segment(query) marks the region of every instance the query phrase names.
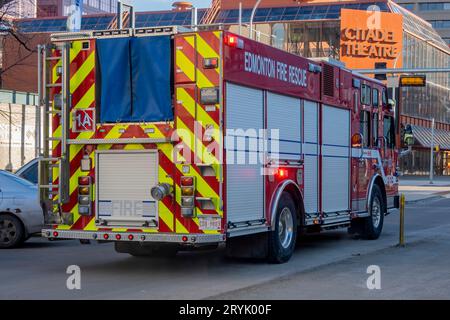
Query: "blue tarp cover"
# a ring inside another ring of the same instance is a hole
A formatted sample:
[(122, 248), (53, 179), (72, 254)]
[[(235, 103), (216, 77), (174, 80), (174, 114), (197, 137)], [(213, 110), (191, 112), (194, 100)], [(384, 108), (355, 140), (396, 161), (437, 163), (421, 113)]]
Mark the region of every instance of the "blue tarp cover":
[(100, 85), (99, 96), (97, 96), (97, 104), (100, 104), (100, 122), (103, 123), (127, 122), (131, 120), (131, 74), (129, 38), (116, 38), (114, 39), (98, 39), (96, 44), (97, 58), (97, 70), (100, 81), (96, 84)]
[(169, 36), (160, 36), (156, 37), (148, 37), (101, 39), (97, 40), (97, 60), (101, 87), (99, 91), (100, 111), (100, 122), (105, 123), (128, 122), (153, 122), (173, 120), (173, 114), (171, 98), (171, 74), (172, 70), (171, 49), (171, 41)]
[(168, 120), (172, 120), (173, 116), (170, 85), (171, 83), (171, 41), (169, 36), (159, 36), (157, 37), (139, 37), (131, 39), (131, 54), (133, 98), (132, 116), (134, 120), (151, 122)]

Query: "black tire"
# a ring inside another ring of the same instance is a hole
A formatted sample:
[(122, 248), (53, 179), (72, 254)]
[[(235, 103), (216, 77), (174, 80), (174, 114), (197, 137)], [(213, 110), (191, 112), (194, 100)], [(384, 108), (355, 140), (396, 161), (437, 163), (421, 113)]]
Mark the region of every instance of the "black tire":
[(24, 242), (26, 237), (24, 228), (20, 220), (16, 217), (12, 215), (8, 214), (0, 214), (0, 249), (7, 249), (19, 247)]
[(372, 191), (371, 199), (369, 205), (369, 212), (370, 216), (363, 219), (362, 228), (362, 238), (369, 240), (373, 240), (378, 239), (381, 233), (383, 228), (384, 218), (386, 210), (381, 190), (378, 185), (374, 185)]
[[(270, 232), (269, 233), (269, 243), (268, 258), (269, 262), (278, 264), (287, 262), (291, 257), (295, 249), (297, 234), (297, 216), (296, 207), (292, 198), (287, 192), (283, 192), (280, 198), (276, 212), (275, 225), (275, 230)], [(285, 234), (287, 230), (289, 234)]]
[(175, 256), (179, 250), (179, 245), (158, 245), (154, 244), (150, 245), (143, 245), (139, 243), (133, 242), (128, 243), (126, 242), (115, 242), (115, 248), (116, 252), (121, 253), (126, 253), (131, 255), (135, 257), (160, 257), (167, 258)]

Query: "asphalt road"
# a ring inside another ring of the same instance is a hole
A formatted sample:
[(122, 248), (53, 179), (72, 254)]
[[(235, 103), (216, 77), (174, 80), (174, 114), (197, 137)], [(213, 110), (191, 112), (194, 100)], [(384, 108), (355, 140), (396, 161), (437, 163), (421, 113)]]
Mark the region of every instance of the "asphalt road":
[[(223, 258), (223, 251), (182, 253), (171, 259), (137, 258), (115, 252), (112, 244), (100, 244), (82, 245), (75, 241), (62, 241), (50, 242), (43, 239), (32, 239), (19, 249), (0, 251), (0, 299), (178, 299), (303, 299), (341, 299), (375, 298), (379, 299), (426, 298), (450, 298), (450, 250), (448, 250), (450, 237), (450, 199), (444, 199), (408, 204), (406, 216), (406, 235), (407, 245), (404, 249), (395, 247), (398, 242), (398, 214), (389, 215), (385, 220), (385, 228), (380, 239), (375, 241), (355, 240), (348, 235), (345, 229), (302, 237), (299, 242), (294, 256), (288, 264), (272, 265), (257, 261), (230, 260)], [(366, 284), (368, 276), (366, 270), (369, 265), (379, 265), (381, 270), (381, 290), (368, 290)], [(69, 276), (66, 272), (69, 265), (78, 265), (81, 270), (81, 290), (67, 290), (66, 281)]]

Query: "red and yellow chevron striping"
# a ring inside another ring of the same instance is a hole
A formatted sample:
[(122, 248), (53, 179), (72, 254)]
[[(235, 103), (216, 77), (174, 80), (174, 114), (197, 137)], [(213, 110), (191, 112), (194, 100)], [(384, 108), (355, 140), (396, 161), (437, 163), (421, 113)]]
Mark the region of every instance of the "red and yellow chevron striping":
[[(222, 231), (200, 231), (199, 218), (189, 219), (181, 215), (181, 192), (180, 180), (183, 175), (195, 176), (196, 196), (203, 199), (211, 199), (214, 208), (203, 208), (197, 201), (196, 212), (197, 216), (213, 214), (223, 216), (222, 206), (220, 201), (222, 179), (221, 164), (220, 103), (213, 107), (205, 106), (198, 102), (199, 89), (220, 86), (221, 66), (216, 69), (203, 69), (203, 58), (219, 58), (220, 46), (220, 32), (203, 32), (176, 38), (175, 77), (176, 81), (175, 96), (175, 121), (166, 123), (120, 124), (97, 124), (94, 132), (72, 132), (72, 111), (78, 109), (95, 108), (95, 40), (90, 40), (88, 46), (83, 45), (83, 41), (73, 41), (70, 53), (70, 91), (72, 100), (69, 136), (71, 140), (86, 140), (86, 144), (69, 144), (70, 176), (69, 186), (70, 196), (69, 201), (62, 206), (62, 211), (73, 213), (73, 225), (57, 225), (57, 229), (94, 231), (99, 230), (95, 223), (95, 216), (81, 216), (78, 211), (78, 177), (90, 175), (95, 183), (95, 150), (130, 150), (157, 149), (159, 153), (159, 182), (174, 184), (176, 197), (172, 200), (169, 196), (159, 203), (158, 211), (159, 221), (158, 228), (143, 228), (138, 230), (144, 232), (211, 233), (218, 233)], [(106, 143), (112, 139), (131, 139), (143, 138), (165, 139), (169, 142), (153, 144), (118, 144)], [(61, 136), (60, 117), (56, 114), (53, 118), (53, 137)], [(90, 172), (81, 172), (81, 161), (84, 156), (90, 156), (92, 165)], [(205, 165), (211, 166), (216, 173), (212, 176), (204, 176), (201, 169)], [(61, 81), (56, 69), (62, 64), (59, 60), (53, 68), (53, 83)], [(59, 141), (53, 144), (53, 156), (60, 156), (61, 148)], [(105, 139), (105, 144), (88, 144), (89, 139)], [(185, 147), (184, 155), (192, 159), (189, 163), (178, 150), (180, 146)], [(105, 228), (100, 229), (121, 232), (131, 230), (120, 228)], [(53, 173), (53, 182), (57, 182), (60, 174), (56, 168)], [(171, 138), (178, 136), (180, 140), (178, 144), (171, 143)], [(210, 137), (207, 142), (202, 137), (207, 131)], [(55, 90), (54, 95), (60, 92)]]

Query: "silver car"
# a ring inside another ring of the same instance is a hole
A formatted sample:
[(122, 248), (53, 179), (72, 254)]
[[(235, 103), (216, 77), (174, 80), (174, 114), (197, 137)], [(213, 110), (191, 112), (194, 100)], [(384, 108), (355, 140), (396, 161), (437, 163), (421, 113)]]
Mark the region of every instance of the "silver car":
[(40, 233), (44, 223), (43, 211), (39, 203), (37, 186), (30, 182), (13, 174), (6, 171), (0, 170), (0, 249), (18, 247), (32, 235)]

